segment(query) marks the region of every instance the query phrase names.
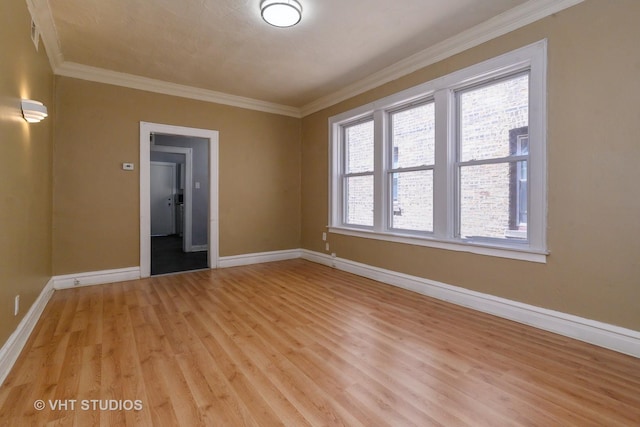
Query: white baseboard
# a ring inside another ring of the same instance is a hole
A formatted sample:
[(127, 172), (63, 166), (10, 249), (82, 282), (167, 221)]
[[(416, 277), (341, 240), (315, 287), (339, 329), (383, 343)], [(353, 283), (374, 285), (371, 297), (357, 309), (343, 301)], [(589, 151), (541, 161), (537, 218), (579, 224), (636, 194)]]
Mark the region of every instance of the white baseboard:
[(139, 279), (141, 276), (140, 267), (131, 267), (129, 268), (117, 269), (62, 275), (52, 277), (54, 289), (58, 290), (84, 286), (90, 286)]
[(327, 266), (332, 267), (336, 267), (335, 262), (338, 258), (325, 254), (304, 249), (301, 249), (301, 258), (313, 262)]
[(14, 331), (0, 350), (0, 385), (2, 385), (19, 356), (54, 291), (53, 279), (50, 279)]
[(333, 267), (345, 271), (442, 300), (535, 327), (636, 357), (640, 358), (640, 332), (560, 312), (534, 306), (418, 277), (404, 274), (340, 258), (334, 258), (328, 255), (302, 249), (301, 257), (310, 261)]
[(267, 252), (221, 257), (220, 256), (218, 264), (220, 268), (224, 268), (247, 265), (254, 264), (287, 260), (299, 258), (301, 257), (301, 253), (300, 249), (294, 249), (292, 250), (287, 250)]
[(206, 244), (204, 245), (192, 245), (191, 248), (190, 252), (198, 252), (207, 251), (208, 249), (208, 245)]
[[(640, 358), (640, 332), (564, 313), (538, 307), (426, 279), (376, 267), (303, 249), (288, 250), (220, 257), (218, 265), (222, 268), (301, 258), (422, 294), (552, 332), (636, 357)], [(54, 290), (140, 279), (140, 267), (127, 268), (56, 276), (51, 278), (14, 332), (0, 350), (0, 385), (2, 384), (19, 355), (42, 313)]]

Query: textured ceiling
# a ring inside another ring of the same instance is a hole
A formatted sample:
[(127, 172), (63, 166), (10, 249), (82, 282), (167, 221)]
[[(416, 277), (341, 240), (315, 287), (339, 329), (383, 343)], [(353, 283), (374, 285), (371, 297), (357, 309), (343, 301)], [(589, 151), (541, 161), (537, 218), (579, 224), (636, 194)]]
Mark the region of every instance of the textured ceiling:
[(285, 29), (270, 26), (261, 20), (258, 0), (48, 0), (61, 54), (65, 61), (289, 106), (300, 107), (340, 89), (525, 2), (525, 0), (300, 0), (303, 6), (303, 19), (297, 26)]

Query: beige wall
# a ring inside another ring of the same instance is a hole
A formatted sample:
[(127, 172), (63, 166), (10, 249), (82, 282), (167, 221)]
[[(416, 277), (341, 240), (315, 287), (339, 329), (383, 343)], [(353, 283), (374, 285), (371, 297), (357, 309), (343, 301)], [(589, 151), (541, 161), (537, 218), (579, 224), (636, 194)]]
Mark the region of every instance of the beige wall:
[[(634, 329), (640, 331), (640, 226), (639, 169), (640, 100), (640, 33), (634, 19), (640, 15), (640, 2), (629, 0), (610, 2), (591, 0), (301, 120), (297, 119), (61, 77), (54, 81), (42, 44), (36, 53), (29, 37), (29, 17), (24, 0), (5, 0), (0, 3), (0, 134), (2, 146), (0, 192), (0, 343), (4, 343), (52, 275), (139, 266), (139, 156), (138, 121), (220, 130), (220, 251), (222, 256), (302, 247), (320, 252), (325, 249), (320, 237), (327, 223), (327, 117), (544, 38), (549, 39), (548, 173), (549, 177), (548, 264), (538, 264), (334, 235), (328, 236), (333, 251), (345, 258)], [(40, 124), (27, 125), (20, 116), (19, 99), (25, 97), (45, 102), (51, 116)], [(13, 298), (21, 294), (21, 315), (13, 317)], [(135, 162), (136, 172), (123, 172), (122, 162)]]
[(327, 224), (328, 152), (327, 120), (331, 116), (393, 93), (545, 38), (548, 43), (548, 247), (551, 252), (546, 265), (330, 234), (331, 251), (341, 257), (547, 308), (634, 329), (640, 330), (640, 195), (640, 141), (640, 50), (639, 1), (619, 0), (612, 2), (589, 0), (581, 4), (303, 119), (302, 132), (302, 247), (316, 251), (325, 251), (321, 236)]
[[(63, 77), (57, 77), (56, 86), (58, 116), (56, 121), (54, 158), (53, 265), (55, 275), (139, 266), (139, 122), (143, 121), (219, 131), (220, 225), (220, 255), (225, 256), (297, 248), (300, 244), (300, 120), (293, 118)], [(120, 169), (123, 162), (136, 163), (136, 172), (127, 172)]]
[[(53, 77), (43, 45), (40, 42), (40, 51), (36, 52), (30, 38), (30, 17), (24, 0), (3, 0), (0, 4), (0, 339), (0, 346), (4, 344), (48, 281), (51, 276), (51, 137), (54, 114), (53, 109)], [(42, 102), (48, 107), (50, 116), (41, 123), (28, 124), (21, 117), (20, 98), (34, 99)], [(12, 314), (15, 295), (21, 296), (21, 309), (17, 317)]]

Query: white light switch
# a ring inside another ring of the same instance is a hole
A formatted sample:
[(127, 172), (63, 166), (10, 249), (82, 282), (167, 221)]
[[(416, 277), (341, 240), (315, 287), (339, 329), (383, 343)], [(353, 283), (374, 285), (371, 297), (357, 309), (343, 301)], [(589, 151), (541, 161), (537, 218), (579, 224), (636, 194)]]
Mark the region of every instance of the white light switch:
[(122, 169), (125, 170), (130, 171), (134, 170), (134, 164), (132, 163), (123, 163), (122, 165)]
[(195, 189), (200, 189), (200, 182), (195, 182)]

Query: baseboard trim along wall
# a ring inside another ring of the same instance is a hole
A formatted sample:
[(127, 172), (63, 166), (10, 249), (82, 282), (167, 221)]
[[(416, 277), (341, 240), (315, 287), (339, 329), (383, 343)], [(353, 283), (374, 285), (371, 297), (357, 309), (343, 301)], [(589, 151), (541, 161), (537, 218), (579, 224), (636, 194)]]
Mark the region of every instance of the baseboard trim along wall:
[(534, 306), (418, 277), (404, 274), (303, 249), (300, 256), (307, 260), (329, 266), (364, 277), (409, 290), (441, 300), (483, 312), (572, 338), (629, 355), (640, 358), (640, 332), (560, 312)]
[[(640, 358), (640, 332), (560, 312), (542, 308), (415, 276), (400, 273), (304, 249), (294, 249), (223, 257), (219, 257), (219, 267), (224, 268), (300, 258), (405, 289), (448, 302), (528, 325), (636, 357)], [(127, 268), (56, 276), (51, 278), (14, 332), (0, 350), (0, 385), (2, 384), (21, 352), (52, 294), (57, 290), (140, 279), (140, 267)]]
[(16, 328), (7, 341), (0, 350), (0, 385), (2, 385), (19, 356), (46, 306), (54, 291), (54, 286), (53, 279), (50, 279)]
[(286, 250), (267, 252), (230, 256), (220, 257), (218, 264), (220, 268), (224, 268), (271, 262), (300, 258), (301, 256), (301, 249), (293, 249), (291, 250)]
[(54, 289), (58, 290), (84, 286), (90, 286), (139, 279), (141, 276), (140, 267), (131, 267), (129, 268), (117, 269), (62, 275), (52, 277)]

